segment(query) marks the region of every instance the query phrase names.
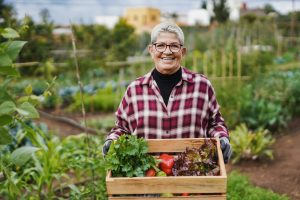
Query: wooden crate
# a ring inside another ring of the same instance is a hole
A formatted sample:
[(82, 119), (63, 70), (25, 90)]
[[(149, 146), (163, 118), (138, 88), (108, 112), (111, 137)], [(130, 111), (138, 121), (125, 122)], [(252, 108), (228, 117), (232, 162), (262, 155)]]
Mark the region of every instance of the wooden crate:
[[(106, 178), (107, 191), (109, 200), (126, 200), (130, 199), (139, 200), (152, 200), (159, 199), (182, 200), (194, 200), (198, 199), (215, 200), (226, 200), (227, 176), (222, 153), (220, 147), (220, 143), (218, 138), (216, 138), (217, 142), (218, 155), (219, 159), (220, 172), (220, 176), (178, 176), (156, 177), (112, 177), (109, 171)], [(204, 142), (205, 138), (190, 138), (188, 139), (162, 139), (148, 140), (149, 153), (177, 152), (181, 152), (185, 151), (186, 147), (200, 147)], [(166, 197), (145, 197), (129, 196), (135, 194), (151, 194), (172, 193), (176, 193), (180, 194), (185, 192), (197, 194), (199, 195), (180, 197), (182, 196)], [(121, 196), (121, 194), (126, 194), (126, 196)]]

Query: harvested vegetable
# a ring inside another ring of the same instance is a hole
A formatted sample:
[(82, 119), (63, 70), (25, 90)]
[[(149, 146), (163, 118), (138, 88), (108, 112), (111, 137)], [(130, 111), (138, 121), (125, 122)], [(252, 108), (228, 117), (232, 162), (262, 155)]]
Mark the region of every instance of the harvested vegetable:
[(118, 140), (113, 141), (105, 158), (106, 164), (106, 169), (112, 171), (112, 176), (117, 177), (141, 177), (145, 176), (146, 171), (156, 164), (154, 157), (148, 154), (148, 145), (146, 140), (142, 138), (138, 138), (133, 135), (126, 135), (124, 134), (118, 138)]
[(220, 174), (220, 169), (218, 165), (216, 140), (212, 139), (207, 139), (201, 147), (197, 149), (198, 148), (187, 148), (185, 152), (181, 153), (179, 153), (177, 158), (174, 161), (174, 166), (172, 170), (174, 176), (215, 176)]
[(159, 164), (160, 169), (168, 175), (171, 175), (172, 173), (172, 169), (174, 165), (174, 157), (171, 155), (170, 155), (163, 153), (165, 154), (161, 154), (159, 158), (162, 161)]
[(156, 172), (155, 169), (151, 168), (147, 170), (146, 173), (146, 177), (152, 177), (156, 176)]

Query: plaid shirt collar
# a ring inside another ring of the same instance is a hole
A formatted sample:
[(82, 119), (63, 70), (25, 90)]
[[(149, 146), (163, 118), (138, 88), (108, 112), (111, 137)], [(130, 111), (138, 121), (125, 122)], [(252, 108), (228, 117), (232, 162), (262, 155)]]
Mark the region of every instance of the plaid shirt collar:
[[(184, 81), (191, 83), (193, 83), (194, 82), (193, 77), (193, 76), (186, 68), (182, 67), (181, 66), (182, 73), (182, 81), (181, 81), (178, 83), (181, 84), (183, 80)], [(141, 76), (140, 83), (142, 85), (152, 85), (153, 79), (152, 74), (153, 70), (151, 71), (142, 77)]]

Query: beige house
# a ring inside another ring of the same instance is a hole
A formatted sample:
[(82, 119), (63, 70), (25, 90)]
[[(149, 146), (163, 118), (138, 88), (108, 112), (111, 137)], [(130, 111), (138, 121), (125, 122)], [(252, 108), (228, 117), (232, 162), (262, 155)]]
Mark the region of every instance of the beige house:
[(160, 22), (161, 14), (160, 10), (155, 8), (145, 7), (134, 7), (130, 8), (127, 8), (125, 11), (124, 17), (130, 25), (134, 26), (136, 28), (136, 32), (138, 33), (147, 32), (151, 32), (152, 28), (157, 24)]

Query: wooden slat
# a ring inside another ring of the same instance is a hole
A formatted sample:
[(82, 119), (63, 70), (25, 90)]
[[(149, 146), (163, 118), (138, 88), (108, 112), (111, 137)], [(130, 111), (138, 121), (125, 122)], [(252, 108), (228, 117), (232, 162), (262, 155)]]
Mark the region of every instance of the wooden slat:
[(119, 178), (110, 178), (106, 180), (108, 194), (144, 194), (167, 193), (182, 193), (186, 192), (191, 193), (226, 193), (226, 176), (171, 176), (169, 177), (149, 177)]
[(151, 139), (147, 140), (148, 142), (148, 150), (150, 153), (161, 152), (182, 152), (186, 150), (186, 147), (193, 147), (197, 148), (201, 146), (204, 142), (204, 139), (202, 138), (190, 138), (186, 139)]
[(135, 196), (129, 197), (109, 197), (109, 200), (130, 200), (128, 199), (137, 200), (158, 200), (156, 199), (163, 200), (226, 200), (226, 194), (217, 194), (215, 195), (206, 195), (188, 196), (184, 196), (164, 197), (158, 197), (160, 198), (154, 197), (133, 197)]

